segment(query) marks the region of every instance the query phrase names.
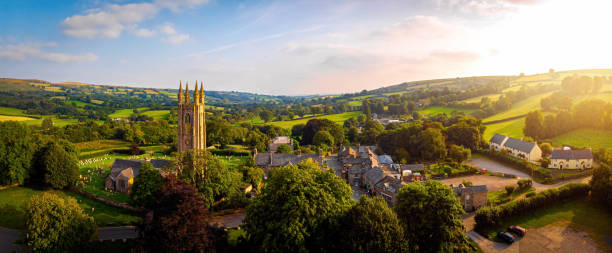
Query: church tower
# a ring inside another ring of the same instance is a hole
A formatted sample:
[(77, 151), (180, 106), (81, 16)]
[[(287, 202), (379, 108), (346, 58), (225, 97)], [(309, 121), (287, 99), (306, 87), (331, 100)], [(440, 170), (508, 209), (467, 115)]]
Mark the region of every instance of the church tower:
[(178, 109), (177, 113), (178, 119), (178, 142), (177, 144), (179, 152), (193, 149), (198, 150), (202, 150), (206, 148), (206, 134), (205, 111), (204, 100), (203, 83), (200, 82), (201, 88), (198, 92), (198, 84), (196, 80), (194, 93), (192, 102), (190, 98), (190, 94), (187, 82), (184, 94), (182, 88), (182, 83), (180, 82), (178, 97)]

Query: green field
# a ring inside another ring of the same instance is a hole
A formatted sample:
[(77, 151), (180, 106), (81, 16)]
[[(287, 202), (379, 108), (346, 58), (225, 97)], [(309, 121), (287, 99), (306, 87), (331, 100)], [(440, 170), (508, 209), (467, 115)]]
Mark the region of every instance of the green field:
[[(113, 114), (109, 114), (109, 117), (112, 118), (127, 118), (134, 113), (134, 109), (119, 109), (121, 110), (116, 110)], [(148, 109), (149, 108), (138, 108), (138, 112), (142, 112)]]
[(91, 104), (84, 102), (76, 100), (69, 100), (64, 103), (69, 105), (74, 103), (76, 106), (81, 108), (87, 106), (85, 105), (96, 106), (95, 104)]
[(489, 95), (485, 95), (471, 98), (459, 101), (459, 102), (472, 103), (480, 103), (482, 99), (482, 98), (487, 97), (492, 101), (497, 101), (502, 94), (491, 94)]
[(362, 106), (362, 103), (364, 102), (360, 101), (349, 101), (348, 104), (350, 106)]
[(485, 125), (486, 127), (485, 131), (483, 135), (487, 142), (495, 133), (497, 133), (510, 136), (516, 138), (520, 138), (524, 137), (523, 130), (525, 123), (525, 118), (520, 118), (514, 120), (493, 124), (489, 125)]
[(574, 200), (563, 203), (559, 203), (552, 207), (537, 209), (527, 214), (505, 222), (496, 228), (492, 229), (487, 233), (487, 237), (492, 240), (497, 240), (497, 232), (505, 229), (510, 225), (517, 225), (526, 228), (527, 230), (534, 229), (546, 226), (550, 224), (567, 225), (571, 228), (587, 232), (600, 244), (606, 244), (602, 240), (603, 236), (612, 236), (612, 213), (595, 204), (585, 200)]
[(170, 113), (170, 111), (168, 110), (153, 110), (149, 111), (146, 111), (141, 114), (143, 114), (151, 117), (155, 120), (167, 120)]
[(551, 140), (553, 146), (558, 147), (565, 145), (569, 145), (577, 147), (591, 148), (596, 149), (603, 147), (608, 148), (612, 148), (612, 131), (599, 130), (591, 129), (579, 129), (561, 135), (556, 137)]
[(265, 124), (277, 126), (286, 129), (291, 129), (294, 125), (301, 124), (306, 124), (308, 120), (312, 119), (317, 118), (321, 119), (322, 118), (328, 119), (336, 123), (341, 124), (346, 120), (350, 118), (355, 118), (364, 113), (360, 111), (356, 111), (352, 112), (347, 112), (338, 114), (322, 115), (313, 117), (287, 121), (279, 121), (269, 122)]
[(462, 112), (469, 115), (471, 113), (475, 110), (469, 109), (462, 109), (446, 107), (434, 106), (430, 106), (428, 107), (418, 111), (419, 113), (428, 115), (432, 116), (443, 113), (451, 115), (450, 114), (455, 111)]
[(76, 199), (85, 213), (93, 216), (96, 223), (100, 226), (105, 226), (110, 223), (118, 225), (128, 225), (139, 220), (139, 218), (121, 209), (109, 206), (101, 202), (87, 198), (78, 194), (68, 191), (46, 190), (28, 187), (14, 187), (0, 191), (0, 227), (19, 229), (24, 227), (24, 217), (25, 213), (24, 206), (25, 202), (31, 197), (44, 191), (53, 193), (65, 198), (72, 197)]
[(541, 99), (548, 96), (552, 94), (552, 92), (547, 92), (549, 93), (545, 93), (533, 96), (518, 102), (513, 105), (509, 110), (499, 113), (487, 118), (483, 119), (483, 122), (486, 122), (500, 120), (527, 114), (529, 112), (534, 110), (538, 110), (541, 108), (540, 103)]
[(0, 115), (18, 116), (20, 116), (24, 115), (23, 110), (15, 108), (7, 107), (0, 107)]

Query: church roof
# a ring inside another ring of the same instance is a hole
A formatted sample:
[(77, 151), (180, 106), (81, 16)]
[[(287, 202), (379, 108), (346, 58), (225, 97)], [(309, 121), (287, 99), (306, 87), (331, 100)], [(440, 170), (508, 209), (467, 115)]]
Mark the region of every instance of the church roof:
[[(133, 169), (132, 170), (132, 174), (134, 177), (137, 176), (144, 160), (133, 160), (119, 159), (115, 159), (111, 167), (111, 172), (110, 176), (113, 180), (123, 171), (129, 168)], [(159, 169), (172, 165), (170, 161), (162, 159), (151, 159), (150, 161), (154, 168)]]

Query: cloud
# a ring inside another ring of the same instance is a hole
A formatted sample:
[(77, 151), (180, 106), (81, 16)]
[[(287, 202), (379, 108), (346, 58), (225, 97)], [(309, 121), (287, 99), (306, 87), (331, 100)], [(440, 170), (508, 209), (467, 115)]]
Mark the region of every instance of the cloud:
[(173, 23), (166, 23), (162, 25), (159, 28), (160, 33), (164, 34), (166, 36), (161, 40), (174, 44), (179, 44), (186, 40), (187, 40), (191, 37), (187, 34), (183, 34), (179, 33), (175, 30)]
[(450, 61), (455, 62), (468, 62), (476, 60), (480, 57), (480, 55), (476, 53), (468, 51), (460, 51), (440, 50), (435, 50), (430, 53), (430, 57), (434, 57), (440, 60)]
[[(92, 9), (88, 10), (83, 14), (79, 14), (67, 17), (62, 21), (61, 27), (64, 34), (72, 37), (85, 39), (106, 38), (116, 38), (120, 37), (123, 31), (130, 27), (136, 26), (140, 22), (151, 19), (157, 16), (161, 10), (168, 9), (175, 12), (179, 11), (183, 8), (192, 8), (207, 3), (209, 0), (157, 0), (153, 2), (134, 3), (119, 5), (121, 4), (114, 4), (108, 5), (100, 9)], [(145, 29), (132, 30), (134, 35), (142, 37), (149, 37), (154, 36), (153, 30)], [(177, 37), (183, 38), (186, 36), (182, 35)]]
[(34, 44), (26, 44), (10, 45), (0, 46), (0, 59), (19, 61), (24, 61), (31, 58), (35, 58), (57, 63), (84, 62), (92, 62), (97, 60), (98, 56), (92, 53), (77, 55), (63, 53), (47, 52), (42, 48), (57, 45), (54, 43), (36, 43)]
[(133, 34), (139, 37), (152, 37), (156, 35), (157, 33), (157, 31), (151, 29), (141, 28), (137, 28), (133, 30), (132, 33)]
[(547, 1), (545, 0), (438, 0), (436, 2), (439, 9), (449, 9), (453, 11), (459, 11), (468, 14), (476, 14), (482, 16), (486, 16), (499, 15), (511, 12), (517, 12), (520, 7), (524, 5), (532, 5)]
[(412, 17), (407, 18), (391, 26), (376, 30), (371, 33), (371, 38), (390, 37), (404, 37), (408, 36), (417, 39), (422, 40), (426, 38), (430, 38), (443, 37), (452, 34), (456, 32), (456, 28), (434, 16), (417, 15)]

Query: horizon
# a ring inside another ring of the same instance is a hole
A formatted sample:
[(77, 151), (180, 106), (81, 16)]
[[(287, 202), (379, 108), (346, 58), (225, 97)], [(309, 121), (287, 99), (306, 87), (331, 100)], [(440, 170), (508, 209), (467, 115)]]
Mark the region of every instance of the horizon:
[(45, 80), (53, 82), (77, 82), (148, 88), (177, 89), (179, 80), (202, 80), (207, 90), (245, 92), (277, 96), (300, 96), (353, 93), (412, 81), (489, 75), (509, 75), (545, 73), (549, 69), (598, 69), (610, 67), (607, 61), (612, 55), (606, 48), (612, 40), (604, 31), (611, 18), (605, 15), (611, 4), (605, 1), (590, 1), (586, 4), (569, 1), (530, 0), (430, 1), (421, 0), (412, 2), (392, 1), (383, 5), (362, 1), (345, 1), (338, 3), (319, 1), (284, 2), (280, 1), (228, 2), (202, 0), (171, 1), (159, 0), (86, 2), (67, 0), (60, 4), (37, 1), (0, 2), (0, 15), (7, 17), (0, 22), (5, 29), (0, 32), (0, 76)]

